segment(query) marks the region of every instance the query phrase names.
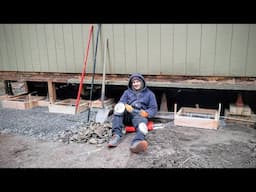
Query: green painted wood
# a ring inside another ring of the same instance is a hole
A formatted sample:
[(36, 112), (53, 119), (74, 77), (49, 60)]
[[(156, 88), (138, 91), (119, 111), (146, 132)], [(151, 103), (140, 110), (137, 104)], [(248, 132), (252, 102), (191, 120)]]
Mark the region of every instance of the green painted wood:
[(75, 72), (74, 55), (74, 47), (73, 40), (72, 25), (68, 24), (63, 24), (63, 29), (64, 45), (66, 64), (66, 70), (65, 72), (69, 73), (73, 73)]
[[(82, 72), (84, 65), (84, 60), (87, 46), (89, 39), (89, 34), (90, 24), (82, 24), (82, 28), (81, 29), (82, 33), (81, 37), (82, 35), (83, 51), (83, 60), (81, 68), (78, 72), (78, 73), (82, 73)], [(93, 59), (94, 49), (93, 42), (95, 31), (95, 27), (93, 30), (93, 33), (88, 52), (88, 56), (86, 66), (86, 73), (91, 73), (93, 68), (92, 66), (93, 64)]]
[[(103, 71), (103, 65), (104, 49), (103, 51), (104, 47), (104, 40), (102, 34), (102, 28), (101, 30), (102, 25), (101, 24), (100, 29), (98, 40), (98, 46), (97, 50), (96, 63), (96, 73), (102, 73)], [(95, 27), (95, 43), (94, 43), (96, 47), (96, 39), (99, 25), (97, 24)]]
[(159, 71), (160, 69), (160, 74), (172, 74), (173, 72), (173, 41), (174, 43), (173, 35), (174, 35), (173, 31), (174, 25), (172, 24), (161, 24), (161, 37), (160, 58), (160, 64)]
[(160, 24), (149, 24), (148, 27), (148, 63), (149, 69), (147, 74), (159, 74), (159, 68), (161, 64), (161, 57), (160, 59), (161, 51), (161, 31)]
[(114, 73), (118, 73), (125, 74), (127, 70), (127, 69), (125, 61), (125, 56), (124, 33), (124, 24), (115, 24), (113, 27), (113, 37), (114, 57), (114, 67), (112, 72)]
[(45, 24), (36, 24), (37, 37), (38, 43), (39, 55), (41, 67), (40, 66), (41, 71), (45, 72), (49, 72), (49, 62), (47, 46), (46, 37), (45, 28)]
[(215, 68), (213, 74), (214, 75), (221, 75), (225, 76), (229, 75), (230, 71), (230, 64), (231, 48), (231, 44), (232, 38), (233, 28), (232, 24), (218, 24), (217, 27), (216, 47), (216, 49)]
[(7, 49), (7, 45), (5, 31), (4, 26), (5, 26), (4, 24), (0, 24), (0, 70), (8, 71), (9, 67), (8, 66), (9, 61)]
[(61, 24), (55, 24), (54, 27), (55, 46), (56, 50), (56, 65), (58, 69), (58, 71), (64, 72), (68, 71), (66, 69), (66, 60), (65, 53), (64, 38), (63, 25)]
[(83, 67), (84, 55), (85, 49), (83, 45), (82, 36), (82, 25), (80, 24), (72, 24), (73, 35), (74, 47), (74, 68), (75, 72), (82, 72)]
[(216, 24), (206, 24), (202, 25), (202, 33), (201, 50), (201, 54), (199, 66), (200, 70), (200, 75), (213, 75), (214, 69), (215, 68), (214, 66), (216, 46), (216, 30), (217, 28)]
[(17, 69), (19, 71), (27, 71), (28, 68), (26, 68), (25, 63), (26, 61), (27, 64), (27, 61), (25, 59), (26, 56), (27, 58), (27, 53), (23, 53), (26, 51), (24, 45), (24, 39), (23, 34), (22, 25), (13, 25), (12, 28), (13, 26), (14, 40), (15, 46), (16, 58), (18, 62)]
[[(40, 57), (38, 41), (37, 40), (36, 25), (30, 24), (28, 26), (28, 34), (30, 38), (30, 42), (31, 50), (30, 49), (31, 55), (31, 60), (33, 67), (33, 71), (37, 72), (40, 71), (41, 71)], [(53, 64), (56, 66), (56, 63)]]
[(114, 62), (114, 52), (113, 35), (113, 24), (105, 24), (103, 25), (102, 26), (102, 37), (103, 39), (108, 38), (108, 48), (107, 52), (106, 69), (105, 67), (106, 71), (106, 74), (111, 74), (115, 67)]
[(173, 74), (176, 75), (186, 75), (186, 71), (185, 66), (186, 66), (187, 42), (187, 25), (185, 24), (175, 24), (174, 27), (174, 59)]
[(252, 76), (256, 77), (256, 25), (251, 24), (249, 27), (250, 28), (249, 32), (248, 47), (247, 55), (246, 70), (246, 76)]
[(56, 64), (56, 59), (57, 61), (56, 54), (55, 38), (54, 31), (54, 24), (46, 24), (45, 27), (46, 42), (47, 46), (47, 52), (49, 64), (49, 72), (58, 72), (58, 66)]
[(146, 24), (138, 24), (140, 25), (136, 25), (136, 35), (137, 43), (136, 41), (137, 51), (137, 72), (144, 74), (148, 74), (150, 70), (149, 68), (148, 61), (148, 25)]
[[(106, 74), (128, 74), (136, 71), (143, 74), (160, 75), (170, 75), (235, 76), (248, 76), (256, 77), (255, 53), (256, 51), (255, 40), (256, 36), (255, 29), (256, 24), (102, 24), (98, 47), (96, 66), (96, 73), (102, 73), (104, 50), (104, 39), (108, 37), (109, 47), (107, 54), (107, 59)], [(0, 71), (24, 71), (47, 72), (74, 73), (81, 73), (83, 68), (85, 51), (88, 40), (90, 24), (0, 24)], [(97, 24), (94, 25), (93, 39), (90, 46), (86, 72), (91, 74), (93, 67), (93, 59), (96, 40)]]
[(198, 24), (193, 24), (195, 25), (187, 25), (187, 45), (186, 64), (185, 68), (186, 70), (186, 75), (200, 75), (200, 70), (201, 70), (199, 62), (200, 62), (201, 52), (201, 45), (202, 25)]
[[(25, 71), (34, 71), (34, 67), (32, 62), (31, 47), (31, 39), (28, 32), (28, 24), (21, 24), (20, 27), (21, 30), (20, 31), (22, 40), (23, 54), (25, 55), (23, 55), (25, 63), (24, 62), (25, 66)], [(47, 49), (47, 46), (46, 47)]]
[(9, 71), (17, 71), (18, 69), (17, 59), (16, 54), (15, 42), (13, 29), (13, 25), (11, 24), (7, 24), (2, 28), (4, 28), (4, 32), (6, 40), (6, 47), (8, 60), (7, 66)]
[(246, 64), (248, 41), (249, 29), (249, 25), (247, 24), (236, 24), (238, 25), (233, 25), (233, 30), (232, 41), (231, 52), (230, 71), (229, 75), (236, 76), (245, 76), (246, 72)]
[(129, 74), (134, 72), (137, 71), (137, 66), (136, 43), (136, 33), (135, 24), (128, 24), (124, 26), (125, 37), (124, 42), (125, 40), (125, 62), (127, 73)]

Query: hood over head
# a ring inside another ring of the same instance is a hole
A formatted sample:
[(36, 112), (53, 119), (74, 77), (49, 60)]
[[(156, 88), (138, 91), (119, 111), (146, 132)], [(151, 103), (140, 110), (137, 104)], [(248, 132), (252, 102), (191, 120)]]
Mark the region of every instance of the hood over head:
[(132, 80), (137, 79), (141, 80), (142, 82), (142, 89), (141, 90), (145, 89), (146, 87), (146, 83), (144, 78), (143, 75), (142, 75), (139, 73), (134, 73), (129, 77), (128, 84), (128, 88), (132, 89)]

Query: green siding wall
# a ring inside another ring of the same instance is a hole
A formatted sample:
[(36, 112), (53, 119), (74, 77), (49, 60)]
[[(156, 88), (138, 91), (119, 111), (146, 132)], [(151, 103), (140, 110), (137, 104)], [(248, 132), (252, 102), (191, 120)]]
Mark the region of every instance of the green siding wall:
[[(128, 74), (134, 72), (138, 72), (150, 75), (178, 75), (201, 76), (245, 76), (256, 77), (256, 24), (102, 24), (98, 47), (96, 65), (96, 73), (102, 73), (104, 57), (104, 40), (108, 37), (108, 45), (106, 74)], [(83, 68), (84, 58), (88, 40), (90, 24), (0, 24), (0, 71), (54, 72), (67, 73), (81, 73)], [(93, 59), (98, 25), (94, 24), (94, 30), (88, 58), (86, 72), (91, 73), (93, 69)]]

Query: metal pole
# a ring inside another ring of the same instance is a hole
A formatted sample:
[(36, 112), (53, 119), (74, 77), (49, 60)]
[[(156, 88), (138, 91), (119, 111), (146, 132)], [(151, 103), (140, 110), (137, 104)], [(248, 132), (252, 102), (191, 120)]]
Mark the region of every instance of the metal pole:
[(97, 54), (98, 40), (100, 29), (101, 25), (99, 23), (98, 25), (97, 35), (96, 42), (95, 53), (94, 58), (93, 69), (92, 78), (90, 90), (90, 104), (88, 113), (88, 117), (87, 122), (89, 122), (90, 116), (91, 107), (92, 95), (93, 87), (94, 83), (94, 79), (96, 67), (96, 58)]

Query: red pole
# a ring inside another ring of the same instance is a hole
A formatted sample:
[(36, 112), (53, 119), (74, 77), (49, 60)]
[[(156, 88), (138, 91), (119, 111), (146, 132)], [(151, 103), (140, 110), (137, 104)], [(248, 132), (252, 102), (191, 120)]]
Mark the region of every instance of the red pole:
[(88, 41), (85, 55), (84, 60), (84, 65), (83, 70), (81, 76), (79, 88), (76, 101), (76, 106), (75, 110), (77, 113), (78, 106), (80, 102), (80, 96), (83, 84), (83, 82), (85, 75), (86, 70), (86, 66), (88, 55), (90, 43), (92, 35), (93, 27), (93, 25), (91, 25), (90, 28)]

